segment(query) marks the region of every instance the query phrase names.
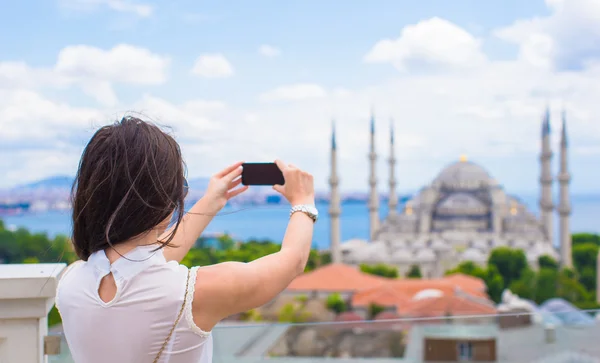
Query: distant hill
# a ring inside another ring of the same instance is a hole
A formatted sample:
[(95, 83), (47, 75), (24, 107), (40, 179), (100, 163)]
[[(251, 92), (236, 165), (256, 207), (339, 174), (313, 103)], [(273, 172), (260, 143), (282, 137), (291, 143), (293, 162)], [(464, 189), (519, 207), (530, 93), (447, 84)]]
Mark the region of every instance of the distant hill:
[(12, 189), (46, 189), (50, 188), (55, 189), (70, 189), (75, 178), (68, 176), (54, 176), (27, 184), (17, 186)]

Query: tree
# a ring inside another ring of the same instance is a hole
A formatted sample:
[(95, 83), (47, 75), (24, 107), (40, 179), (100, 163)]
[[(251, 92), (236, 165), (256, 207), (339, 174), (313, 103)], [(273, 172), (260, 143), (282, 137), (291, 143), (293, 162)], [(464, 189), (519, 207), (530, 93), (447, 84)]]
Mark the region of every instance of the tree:
[(360, 270), (366, 273), (383, 277), (394, 278), (398, 278), (398, 271), (396, 267), (383, 264), (370, 265), (364, 264), (360, 264)]
[(310, 317), (310, 313), (304, 311), (304, 306), (299, 304), (291, 303), (287, 303), (289, 304), (284, 305), (279, 312), (278, 317), (278, 322), (295, 323), (303, 323), (307, 321)]
[(586, 289), (578, 280), (571, 271), (565, 269), (560, 272), (558, 277), (557, 286), (557, 296), (574, 303), (588, 301), (592, 296)]
[(346, 311), (347, 307), (345, 302), (339, 293), (333, 293), (327, 297), (326, 303), (327, 309), (339, 314)]
[(581, 243), (573, 246), (572, 253), (574, 267), (579, 271), (581, 271), (586, 267), (591, 267), (595, 272), (596, 268), (596, 263), (598, 254), (599, 246), (593, 243)]
[(513, 281), (519, 280), (522, 274), (528, 266), (525, 254), (522, 250), (516, 250), (506, 247), (500, 247), (493, 250), (492, 251), (488, 260), (488, 265), (494, 265), (504, 280), (504, 288), (509, 287)]
[(596, 244), (594, 245), (600, 246), (600, 235), (597, 234), (583, 233), (572, 234), (572, 243), (573, 247), (580, 244), (589, 243)]
[(579, 274), (579, 279), (578, 279), (581, 284), (587, 291), (591, 292), (595, 291), (597, 284), (597, 274), (595, 269), (586, 265)]
[[(521, 277), (517, 280), (512, 282), (509, 286), (510, 290), (515, 294), (522, 298), (527, 299), (533, 299), (535, 295), (533, 288), (536, 283), (536, 275), (534, 271), (528, 268), (527, 268), (521, 273)], [(505, 284), (506, 287), (506, 281)]]
[(221, 250), (228, 250), (233, 248), (235, 244), (235, 240), (229, 235), (227, 234), (223, 234), (217, 238), (218, 243), (220, 251)]
[(368, 311), (369, 318), (372, 320), (376, 318), (377, 316), (378, 315), (384, 311), (385, 311), (385, 307), (382, 306), (374, 303), (370, 303), (372, 304), (369, 304)]
[(412, 265), (406, 276), (409, 278), (422, 278), (422, 275), (420, 269), (418, 265)]
[(539, 270), (539, 271), (536, 277), (536, 283), (533, 288), (534, 288), (534, 300), (538, 305), (552, 298), (557, 296), (558, 286), (558, 271), (553, 269), (543, 268)]
[(501, 300), (502, 293), (504, 290), (505, 283), (503, 278), (500, 274), (495, 266), (491, 265), (485, 270), (485, 274), (483, 278), (487, 288), (487, 292), (489, 296), (494, 302), (499, 303)]
[(539, 256), (538, 261), (539, 268), (546, 268), (550, 269), (557, 270), (559, 269), (559, 265), (557, 261), (550, 256), (546, 255), (541, 255), (543, 256)]
[(487, 292), (491, 299), (496, 302), (500, 302), (502, 293), (504, 289), (504, 281), (502, 277), (495, 266), (491, 265), (486, 268), (482, 268), (471, 261), (464, 261), (454, 269), (446, 272), (446, 275), (456, 273), (460, 273), (476, 277), (482, 279), (485, 283), (487, 288)]

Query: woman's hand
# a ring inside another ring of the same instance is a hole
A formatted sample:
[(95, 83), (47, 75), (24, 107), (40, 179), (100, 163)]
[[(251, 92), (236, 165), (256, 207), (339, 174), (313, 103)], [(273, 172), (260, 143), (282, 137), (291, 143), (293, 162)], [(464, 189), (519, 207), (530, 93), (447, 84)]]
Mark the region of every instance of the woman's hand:
[(211, 176), (204, 198), (208, 198), (209, 203), (215, 208), (217, 212), (225, 206), (228, 200), (242, 193), (248, 189), (248, 186), (237, 188), (241, 183), (242, 162), (238, 162)]
[(314, 184), (312, 175), (295, 167), (294, 165), (287, 165), (280, 160), (276, 160), (275, 162), (283, 174), (285, 183), (283, 185), (276, 185), (272, 187), (284, 196), (292, 205), (309, 204), (314, 204)]

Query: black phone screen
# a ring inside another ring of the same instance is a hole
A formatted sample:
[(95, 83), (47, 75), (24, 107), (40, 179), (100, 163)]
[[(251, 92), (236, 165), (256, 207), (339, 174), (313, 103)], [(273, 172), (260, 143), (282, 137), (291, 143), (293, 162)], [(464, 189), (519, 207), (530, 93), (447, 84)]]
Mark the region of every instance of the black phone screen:
[(241, 166), (243, 167), (242, 176), (242, 184), (245, 185), (284, 185), (284, 178), (282, 172), (275, 163), (245, 163)]

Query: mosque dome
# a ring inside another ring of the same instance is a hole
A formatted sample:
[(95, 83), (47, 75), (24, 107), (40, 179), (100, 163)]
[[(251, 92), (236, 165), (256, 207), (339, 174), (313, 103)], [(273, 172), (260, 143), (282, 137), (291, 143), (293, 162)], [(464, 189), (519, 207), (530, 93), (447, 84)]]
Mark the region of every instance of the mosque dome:
[(487, 240), (479, 239), (476, 240), (472, 242), (472, 247), (480, 250), (484, 250), (488, 249), (490, 245)]
[(451, 250), (451, 247), (448, 242), (445, 241), (440, 239), (435, 239), (431, 244), (431, 248), (436, 251), (446, 251)]
[(389, 260), (389, 252), (386, 244), (380, 241), (374, 241), (369, 244), (364, 250), (364, 254), (363, 256), (365, 260), (374, 262), (387, 261)]
[(480, 250), (473, 248), (468, 248), (463, 254), (462, 258), (466, 261), (472, 261), (477, 263), (484, 262), (488, 259), (487, 258)]
[(488, 206), (481, 200), (471, 193), (461, 192), (455, 192), (443, 199), (436, 207), (436, 213), (442, 216), (446, 215), (450, 216), (463, 215), (482, 215), (488, 213)]
[(449, 165), (440, 172), (434, 181), (434, 184), (450, 189), (477, 189), (486, 186), (495, 184), (494, 180), (493, 180), (484, 168), (477, 164), (470, 162), (464, 158), (459, 161)]
[(391, 258), (393, 262), (411, 262), (414, 260), (414, 256), (410, 251), (403, 249), (398, 249), (392, 254)]
[(432, 262), (436, 261), (437, 257), (433, 250), (426, 248), (422, 249), (419, 249), (416, 255), (416, 260), (420, 262)]

